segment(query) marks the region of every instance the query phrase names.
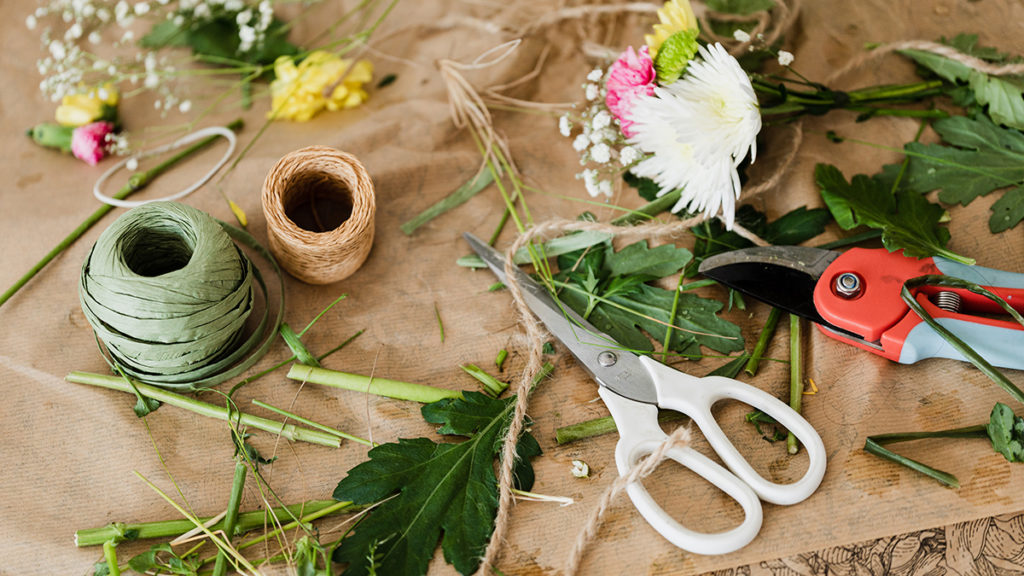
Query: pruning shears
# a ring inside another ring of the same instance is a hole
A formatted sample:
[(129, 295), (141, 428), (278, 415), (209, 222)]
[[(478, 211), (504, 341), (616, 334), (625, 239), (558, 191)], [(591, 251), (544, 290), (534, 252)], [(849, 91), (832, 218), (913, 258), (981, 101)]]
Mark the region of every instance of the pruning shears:
[[(1002, 298), (1015, 310), (1024, 312), (1024, 274), (961, 264), (938, 256), (919, 259), (908, 257), (898, 250), (854, 248), (842, 253), (810, 247), (771, 246), (741, 249), (709, 257), (701, 263), (698, 271), (722, 284), (783, 310), (814, 321), (826, 335), (900, 363), (909, 364), (928, 358), (967, 359), (907, 305), (900, 295), (904, 285), (910, 279), (928, 275), (959, 278), (981, 286)], [(1005, 311), (990, 299), (963, 288), (922, 285), (911, 291), (914, 300), (943, 327), (950, 331), (994, 366), (1024, 370), (1024, 327), (1005, 316)]]
[[(724, 463), (725, 467), (690, 447), (671, 447), (666, 456), (702, 477), (732, 498), (743, 508), (745, 518), (738, 527), (719, 533), (696, 532), (685, 527), (664, 511), (639, 482), (628, 484), (627, 492), (640, 513), (655, 530), (678, 547), (700, 554), (721, 554), (734, 551), (748, 544), (760, 530), (763, 514), (760, 500), (787, 506), (803, 501), (817, 489), (825, 473), (826, 455), (821, 438), (810, 424), (789, 406), (762, 390), (737, 380), (718, 376), (701, 378), (690, 376), (645, 356), (639, 356), (623, 349), (609, 336), (601, 332), (573, 311), (557, 302), (543, 286), (515, 267), (513, 273), (527, 304), (553, 335), (557, 337), (599, 384), (599, 393), (616, 423), (620, 436), (614, 452), (619, 475), (627, 475), (640, 459), (657, 450), (668, 437), (658, 424), (658, 407), (674, 410), (689, 416)], [(807, 450), (810, 465), (802, 478), (790, 484), (778, 484), (763, 478), (737, 450), (714, 419), (711, 409), (716, 402), (727, 399), (743, 402), (769, 415), (797, 436)], [(470, 234), (465, 234), (466, 241), (501, 281), (507, 282), (503, 255)]]

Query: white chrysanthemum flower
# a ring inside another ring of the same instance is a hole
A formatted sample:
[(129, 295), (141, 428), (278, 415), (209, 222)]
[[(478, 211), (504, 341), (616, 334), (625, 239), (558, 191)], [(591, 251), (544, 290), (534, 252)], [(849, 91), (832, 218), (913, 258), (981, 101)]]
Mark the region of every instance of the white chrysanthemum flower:
[(686, 207), (693, 212), (701, 212), (710, 218), (720, 211), (728, 229), (732, 228), (735, 202), (741, 192), (737, 167), (749, 151), (752, 162), (756, 156), (756, 137), (762, 125), (756, 97), (748, 77), (739, 64), (719, 43), (699, 50), (700, 56), (689, 64), (683, 78), (668, 86), (655, 88), (655, 96), (639, 98), (632, 113), (634, 135), (628, 142), (644, 153), (652, 154), (631, 169), (634, 174), (654, 180), (661, 188), (660, 195), (675, 189), (682, 189), (682, 196), (672, 211)]
[(778, 54), (778, 61), (779, 65), (785, 67), (791, 65), (794, 60), (794, 55), (789, 52), (784, 50), (780, 50)]

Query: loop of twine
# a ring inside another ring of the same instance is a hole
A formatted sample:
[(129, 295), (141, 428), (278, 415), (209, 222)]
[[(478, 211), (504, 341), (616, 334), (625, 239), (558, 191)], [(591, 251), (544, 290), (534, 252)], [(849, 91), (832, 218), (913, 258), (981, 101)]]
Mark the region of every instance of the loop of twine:
[(621, 491), (630, 485), (647, 477), (666, 459), (671, 449), (685, 447), (690, 444), (691, 436), (689, 427), (679, 426), (648, 456), (634, 465), (626, 475), (619, 476), (603, 494), (598, 503), (592, 511), (584, 528), (580, 530), (566, 564), (565, 576), (574, 576), (578, 571), (586, 548), (596, 535), (597, 530), (600, 526), (604, 515), (608, 508)]
[[(311, 284), (326, 284), (340, 281), (355, 272), (368, 257), (374, 238), (375, 195), (372, 180), (359, 160), (353, 155), (325, 146), (311, 146), (286, 154), (269, 172), (263, 185), (262, 200), (271, 250), (286, 270), (301, 281)], [(336, 228), (322, 232), (316, 232), (299, 227), (286, 212), (304, 201), (312, 202), (317, 194), (334, 196), (352, 207), (351, 215)]]

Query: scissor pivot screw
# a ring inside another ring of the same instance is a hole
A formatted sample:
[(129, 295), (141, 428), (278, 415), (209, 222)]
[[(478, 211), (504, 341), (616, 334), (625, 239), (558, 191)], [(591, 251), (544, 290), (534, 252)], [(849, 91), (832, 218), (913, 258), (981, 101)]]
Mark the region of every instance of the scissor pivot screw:
[(862, 289), (861, 278), (857, 274), (850, 272), (846, 272), (837, 276), (835, 282), (835, 291), (841, 296), (847, 298), (853, 298), (859, 295)]
[(598, 356), (598, 363), (603, 367), (607, 368), (612, 366), (616, 364), (617, 360), (617, 356), (614, 352), (608, 351), (602, 351)]

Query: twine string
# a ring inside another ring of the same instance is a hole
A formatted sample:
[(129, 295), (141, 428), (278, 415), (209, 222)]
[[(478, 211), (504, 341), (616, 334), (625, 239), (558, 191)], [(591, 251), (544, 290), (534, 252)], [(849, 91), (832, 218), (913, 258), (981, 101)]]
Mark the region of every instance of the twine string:
[(963, 53), (950, 46), (931, 41), (921, 40), (909, 40), (886, 44), (868, 52), (862, 54), (831, 74), (825, 81), (825, 85), (830, 85), (839, 79), (854, 71), (891, 53), (903, 50), (916, 50), (928, 52), (948, 58), (971, 68), (990, 75), (1003, 76), (1024, 74), (1024, 63), (994, 64)]
[[(300, 280), (312, 284), (326, 284), (340, 281), (355, 272), (368, 257), (374, 239), (375, 195), (372, 180), (359, 160), (353, 155), (325, 146), (310, 146), (285, 155), (268, 173), (262, 190), (262, 204), (266, 219), (270, 248), (287, 271)], [(351, 204), (351, 215), (332, 230), (312, 231), (297, 225), (287, 213), (306, 200), (314, 210), (313, 218), (319, 222), (319, 215), (315, 212), (314, 199), (325, 196), (331, 197), (343, 204)]]

